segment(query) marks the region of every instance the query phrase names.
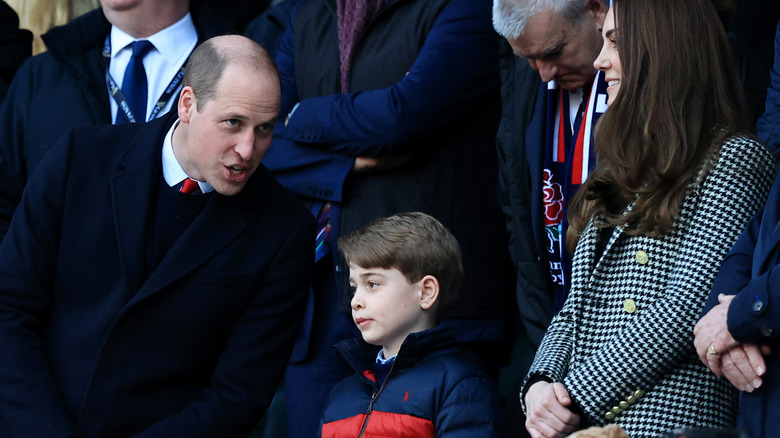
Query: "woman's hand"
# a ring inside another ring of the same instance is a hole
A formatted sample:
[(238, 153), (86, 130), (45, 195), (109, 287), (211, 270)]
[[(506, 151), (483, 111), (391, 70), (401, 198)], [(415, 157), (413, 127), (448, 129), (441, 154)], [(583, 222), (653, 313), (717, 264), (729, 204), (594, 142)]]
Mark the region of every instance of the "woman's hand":
[(532, 438), (553, 438), (564, 437), (577, 429), (580, 421), (579, 417), (568, 408), (572, 402), (567, 390), (561, 383), (552, 383), (541, 381), (532, 385), (526, 393), (525, 400), (527, 415), (525, 425)]

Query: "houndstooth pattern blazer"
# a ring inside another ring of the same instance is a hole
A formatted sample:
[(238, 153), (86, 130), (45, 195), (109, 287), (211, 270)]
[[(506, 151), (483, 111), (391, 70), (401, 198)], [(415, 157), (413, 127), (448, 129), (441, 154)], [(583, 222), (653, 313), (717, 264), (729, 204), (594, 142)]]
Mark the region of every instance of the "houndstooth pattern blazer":
[(725, 379), (719, 379), (702, 364), (695, 352), (692, 331), (706, 300), (721, 262), (750, 218), (765, 202), (775, 171), (774, 159), (761, 144), (745, 137), (735, 137), (727, 141), (690, 186), (672, 231), (658, 238), (626, 235), (619, 226), (612, 234), (598, 262), (595, 251), (599, 231), (591, 222), (585, 229), (574, 253), (571, 291), (563, 309), (553, 320), (537, 353), (523, 388), (532, 379), (539, 377), (563, 383), (584, 414), (581, 426), (615, 424), (624, 428), (632, 438), (655, 437), (677, 427), (729, 427), (735, 424), (738, 401), (736, 392)]

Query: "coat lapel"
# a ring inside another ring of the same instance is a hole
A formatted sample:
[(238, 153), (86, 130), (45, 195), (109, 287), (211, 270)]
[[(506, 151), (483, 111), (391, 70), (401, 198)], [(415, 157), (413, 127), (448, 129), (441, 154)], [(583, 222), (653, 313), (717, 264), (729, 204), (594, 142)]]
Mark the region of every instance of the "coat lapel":
[(622, 235), (624, 231), (624, 226), (619, 226), (610, 231), (606, 230), (603, 232), (612, 232), (600, 258), (596, 259), (596, 249), (599, 242), (601, 229), (595, 226), (592, 218), (583, 233), (578, 246), (584, 246), (586, 252), (583, 259), (576, 260), (580, 263), (585, 262), (588, 270), (588, 279), (592, 278), (602, 263), (611, 252), (616, 242)]
[(246, 228), (247, 223), (236, 201), (236, 197), (228, 197), (212, 193), (208, 202), (202, 211), (174, 244), (158, 265), (131, 300), (130, 305), (140, 301), (157, 292), (196, 269), (233, 240)]
[[(131, 142), (127, 152), (122, 159), (124, 169), (114, 175), (111, 181), (112, 200), (117, 240), (128, 293), (132, 295), (142, 285), (146, 259), (146, 247), (151, 206), (150, 200), (157, 180), (158, 164), (153, 160), (160, 160), (159, 154), (152, 153), (158, 151), (162, 141), (157, 142), (157, 137), (140, 132)], [(147, 142), (154, 147), (144, 146)]]

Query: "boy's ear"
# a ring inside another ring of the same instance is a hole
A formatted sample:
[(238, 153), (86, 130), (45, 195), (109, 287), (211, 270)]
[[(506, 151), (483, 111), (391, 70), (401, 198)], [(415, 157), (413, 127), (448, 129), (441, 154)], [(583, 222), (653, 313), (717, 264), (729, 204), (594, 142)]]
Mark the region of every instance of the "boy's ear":
[(423, 310), (427, 310), (432, 308), (438, 298), (440, 287), (437, 278), (431, 275), (426, 275), (419, 282), (421, 289), (420, 305)]

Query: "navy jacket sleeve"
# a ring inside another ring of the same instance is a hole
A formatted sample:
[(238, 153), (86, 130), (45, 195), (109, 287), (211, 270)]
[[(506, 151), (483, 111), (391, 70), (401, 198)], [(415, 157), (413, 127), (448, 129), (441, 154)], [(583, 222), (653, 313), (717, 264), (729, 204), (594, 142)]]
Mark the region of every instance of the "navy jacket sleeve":
[[(767, 266), (756, 276), (754, 272), (754, 258), (763, 256), (755, 253), (763, 218), (763, 210), (759, 212), (751, 221), (722, 264), (703, 314), (716, 305), (718, 294), (736, 295), (729, 307), (727, 319), (729, 332), (738, 341), (744, 343), (764, 343), (771, 337), (777, 337), (780, 332), (780, 291), (780, 265), (774, 252), (770, 253), (769, 258), (761, 262)], [(770, 193), (769, 203), (776, 202), (776, 190)]]
[[(8, 437), (34, 436), (39, 437), (57, 437), (76, 436), (75, 428), (67, 412), (42, 341), (51, 299), (50, 293), (56, 262), (55, 248), (60, 232), (58, 225), (63, 211), (66, 172), (50, 172), (44, 184), (49, 189), (39, 191), (37, 196), (25, 195), (16, 221), (12, 223), (13, 232), (0, 244), (0, 342), (3, 357), (0, 367), (0, 416), (7, 419), (0, 422), (0, 435)], [(58, 155), (64, 169), (68, 164), (69, 154)], [(38, 182), (32, 181), (34, 187)]]
[(758, 121), (757, 125), (759, 138), (766, 143), (767, 147), (777, 158), (780, 147), (780, 23), (778, 23), (778, 27), (775, 39), (774, 64), (771, 70), (771, 82), (767, 91), (766, 106), (765, 112)]
[(302, 101), (287, 124), (285, 137), (291, 140), (316, 145), (353, 156), (381, 156), (391, 152), (401, 142), (437, 129), (462, 113), (460, 104), (483, 93), (495, 84), (487, 78), (497, 70), (495, 54), (496, 37), (489, 20), (490, 7), (489, 3), (466, 0), (454, 0), (442, 10), (409, 72), (397, 83), (384, 89), (316, 97)]
[(402, 148), (424, 147), (425, 142), (408, 142), (412, 138), (425, 137), (462, 114), (464, 101), (485, 92), (484, 88), (493, 87), (493, 80), (484, 80), (497, 70), (495, 55), (496, 37), (489, 20), (490, 3), (465, 0), (454, 0), (442, 10), (408, 74), (395, 84), (383, 89), (315, 97), (301, 101), (284, 127), (283, 120), (296, 102), (295, 79), (292, 40), (292, 28), (288, 26), (277, 50), (277, 63), (280, 69), (283, 89), (282, 112), (273, 145), (263, 161), (287, 187), (300, 194), (326, 200), (339, 200), (343, 183), (356, 157), (364, 156), (375, 157), (411, 151)]
[(286, 117), (298, 100), (295, 72), (293, 36), (293, 19), (296, 10), (295, 5), (290, 13), (289, 21), (276, 49), (276, 62), (279, 70), (282, 89), (281, 113), (274, 132), (274, 139), (262, 163), (273, 171), (283, 185), (298, 195), (329, 201), (341, 201), (343, 181), (353, 165), (354, 157), (319, 149), (314, 149), (286, 138)]
[[(752, 250), (755, 246), (755, 233), (758, 228), (759, 220), (754, 220), (735, 246), (721, 270), (722, 275), (739, 280), (728, 282), (722, 281), (721, 285), (731, 284), (735, 289), (730, 292), (724, 289), (722, 293), (731, 293), (736, 295), (730, 305), (727, 318), (729, 331), (735, 340), (744, 343), (765, 343), (770, 336), (777, 337), (780, 332), (780, 288), (780, 264), (776, 263), (764, 272), (759, 275), (751, 277)], [(718, 291), (713, 290), (713, 296)]]

